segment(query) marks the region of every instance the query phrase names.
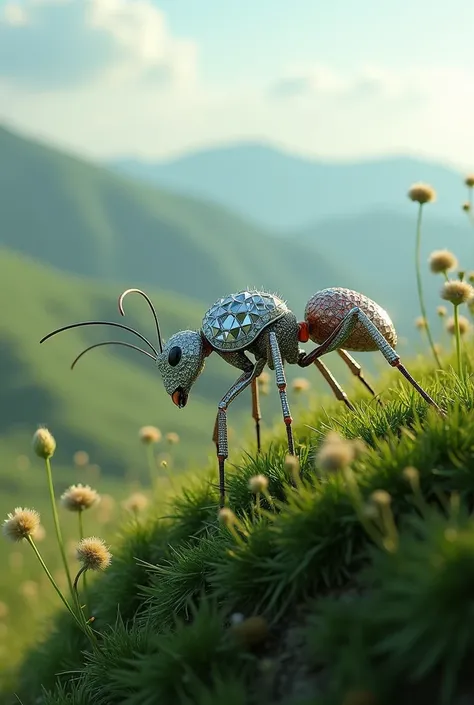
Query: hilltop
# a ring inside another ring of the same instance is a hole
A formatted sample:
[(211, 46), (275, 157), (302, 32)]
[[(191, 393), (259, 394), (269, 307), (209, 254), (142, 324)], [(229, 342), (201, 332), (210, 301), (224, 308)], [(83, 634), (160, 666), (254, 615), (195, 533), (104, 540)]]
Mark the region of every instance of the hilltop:
[(210, 199), (275, 232), (295, 231), (315, 222), (338, 216), (359, 216), (368, 211), (384, 209), (401, 213), (405, 207), (405, 195), (410, 184), (417, 181), (428, 181), (436, 185), (439, 193), (438, 213), (446, 218), (456, 219), (464, 195), (462, 191), (462, 175), (452, 168), (424, 159), (408, 156), (390, 156), (354, 162), (343, 161), (329, 162), (295, 155), (263, 143), (236, 143), (201, 150), (168, 160), (148, 161), (131, 158), (116, 158), (108, 163), (111, 169), (159, 187), (172, 189), (179, 193)]

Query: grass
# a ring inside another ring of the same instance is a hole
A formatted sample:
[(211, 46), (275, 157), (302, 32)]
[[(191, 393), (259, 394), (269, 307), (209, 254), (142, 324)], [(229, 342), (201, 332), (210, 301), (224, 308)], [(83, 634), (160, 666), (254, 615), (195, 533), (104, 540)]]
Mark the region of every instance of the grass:
[[(474, 644), (471, 601), (474, 584), (474, 528), (470, 513), (474, 497), (474, 391), (453, 372), (435, 373), (421, 365), (411, 370), (449, 414), (441, 418), (392, 373), (383, 408), (357, 396), (357, 411), (353, 415), (341, 405), (302, 413), (296, 431), (302, 479), (296, 488), (286, 461), (283, 435), (269, 432), (262, 456), (244, 455), (229, 474), (228, 504), (238, 518), (238, 541), (218, 519), (214, 469), (196, 477), (164, 507), (122, 527), (121, 539), (114, 538), (112, 567), (89, 586), (95, 627), (100, 635), (100, 653), (92, 654), (66, 613), (58, 613), (51, 632), (26, 656), (14, 690), (23, 703), (36, 701), (50, 705), (77, 703), (144, 705), (160, 702), (209, 705), (226, 700), (237, 705), (261, 702), (291, 705), (334, 705), (341, 703), (453, 703), (470, 689), (467, 674)], [(351, 465), (372, 531), (368, 535), (349, 491), (345, 472), (324, 473), (319, 466), (317, 451), (329, 430), (336, 430), (347, 439), (362, 438), (367, 446)], [(396, 550), (389, 550), (370, 536), (384, 536), (384, 525), (371, 498), (376, 489), (390, 493), (390, 511), (396, 526)], [(258, 472), (267, 475), (274, 509), (262, 497), (262, 513), (256, 513), (247, 481)], [(422, 503), (403, 471), (410, 465), (417, 469)]]

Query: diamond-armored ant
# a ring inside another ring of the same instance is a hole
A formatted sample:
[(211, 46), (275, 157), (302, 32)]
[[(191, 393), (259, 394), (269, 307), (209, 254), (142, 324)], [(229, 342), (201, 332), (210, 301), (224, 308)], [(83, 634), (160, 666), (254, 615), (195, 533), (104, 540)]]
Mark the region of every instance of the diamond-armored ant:
[[(62, 327), (43, 337), (41, 343), (59, 332), (77, 327), (100, 324), (118, 327), (133, 333), (148, 345), (151, 352), (122, 341), (107, 341), (89, 346), (72, 362), (71, 369), (86, 352), (104, 345), (122, 345), (139, 351), (155, 361), (162, 376), (165, 389), (179, 409), (186, 405), (191, 388), (203, 370), (206, 358), (214, 351), (228, 363), (242, 371), (241, 375), (219, 402), (213, 437), (216, 446), (219, 468), (220, 506), (225, 503), (225, 461), (228, 456), (227, 410), (232, 401), (250, 385), (252, 392), (252, 412), (256, 427), (257, 448), (260, 452), (260, 410), (257, 379), (266, 365), (274, 371), (287, 433), (289, 454), (294, 455), (294, 443), (284, 364), (296, 364), (303, 368), (314, 363), (328, 383), (337, 398), (354, 410), (344, 391), (326, 366), (319, 358), (329, 352), (336, 351), (352, 372), (374, 396), (374, 392), (364, 378), (360, 366), (346, 351), (380, 351), (390, 365), (397, 368), (428, 403), (444, 414), (437, 404), (406, 370), (395, 350), (397, 335), (388, 313), (368, 297), (351, 290), (337, 287), (324, 289), (313, 295), (306, 305), (304, 321), (299, 322), (283, 300), (270, 293), (254, 290), (244, 290), (220, 299), (205, 313), (200, 331), (185, 330), (175, 334), (163, 344), (157, 313), (150, 298), (140, 289), (128, 289), (121, 294), (118, 304), (120, 314), (124, 316), (123, 301), (130, 292), (139, 294), (147, 301), (155, 320), (159, 351), (142, 335), (133, 329), (120, 323), (105, 321), (87, 321)], [(309, 353), (300, 349), (299, 344), (310, 340), (319, 346)], [(255, 363), (250, 360), (246, 352), (255, 356)]]

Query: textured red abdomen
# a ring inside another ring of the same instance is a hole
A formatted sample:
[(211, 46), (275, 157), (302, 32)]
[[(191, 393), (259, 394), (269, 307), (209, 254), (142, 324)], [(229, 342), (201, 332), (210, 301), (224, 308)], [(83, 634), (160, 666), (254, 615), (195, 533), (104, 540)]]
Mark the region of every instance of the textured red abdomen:
[[(376, 303), (367, 297), (355, 291), (343, 288), (335, 287), (322, 290), (313, 295), (306, 305), (305, 314), (305, 320), (308, 324), (310, 340), (321, 345), (335, 329), (351, 309), (358, 307), (366, 314), (391, 346), (395, 348), (397, 341), (397, 335), (393, 324), (387, 312)], [(344, 349), (351, 351), (374, 351), (378, 349), (372, 340), (367, 330), (362, 323), (357, 322), (355, 328), (343, 346)]]

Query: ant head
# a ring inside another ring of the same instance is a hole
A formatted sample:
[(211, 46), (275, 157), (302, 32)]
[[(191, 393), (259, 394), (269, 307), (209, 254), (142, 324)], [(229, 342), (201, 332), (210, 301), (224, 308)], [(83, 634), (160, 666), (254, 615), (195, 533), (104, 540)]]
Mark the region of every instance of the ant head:
[(124, 316), (123, 301), (128, 294), (137, 293), (145, 299), (153, 315), (157, 335), (158, 349), (140, 333), (134, 329), (117, 322), (103, 321), (88, 321), (68, 325), (51, 332), (42, 338), (41, 343), (60, 332), (74, 328), (85, 326), (106, 325), (123, 329), (133, 334), (146, 344), (150, 350), (145, 350), (133, 344), (123, 341), (106, 341), (89, 346), (76, 357), (71, 366), (73, 368), (81, 357), (94, 348), (110, 345), (119, 345), (134, 349), (155, 361), (162, 376), (165, 389), (170, 395), (174, 403), (181, 408), (185, 406), (192, 386), (204, 367), (204, 359), (211, 350), (205, 350), (205, 342), (200, 333), (192, 331), (184, 331), (173, 335), (164, 346), (156, 311), (148, 295), (138, 289), (128, 289), (121, 294), (118, 303), (119, 313)]
[(200, 332), (186, 330), (175, 334), (167, 341), (157, 359), (158, 368), (161, 374), (166, 392), (170, 395), (174, 404), (181, 408), (185, 406), (192, 386), (204, 368), (205, 356), (204, 342)]

